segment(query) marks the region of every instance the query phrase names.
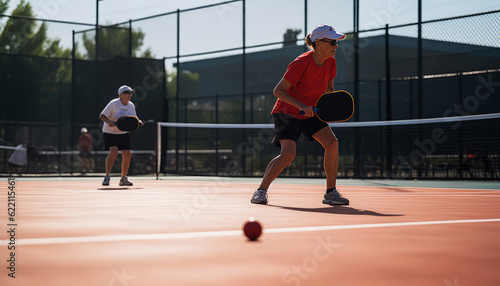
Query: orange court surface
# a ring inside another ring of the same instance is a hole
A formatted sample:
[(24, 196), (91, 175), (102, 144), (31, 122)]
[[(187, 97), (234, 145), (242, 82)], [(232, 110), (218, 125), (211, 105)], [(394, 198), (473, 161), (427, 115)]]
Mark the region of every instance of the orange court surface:
[[(94, 286), (179, 285), (396, 285), (456, 286), (500, 285), (500, 183), (494, 182), (356, 180), (338, 180), (338, 189), (351, 202), (349, 206), (330, 206), (322, 204), (325, 179), (278, 179), (269, 188), (269, 205), (253, 205), (250, 200), (261, 178), (190, 177), (166, 176), (158, 180), (151, 177), (132, 177), (133, 187), (119, 187), (118, 178), (113, 177), (108, 188), (101, 185), (102, 178), (3, 178), (1, 184), (1, 259), (0, 285), (90, 285)], [(254, 217), (263, 225), (263, 235), (256, 241), (250, 241), (243, 235), (242, 226), (249, 217)], [(10, 193), (9, 186), (14, 186), (15, 195)]]

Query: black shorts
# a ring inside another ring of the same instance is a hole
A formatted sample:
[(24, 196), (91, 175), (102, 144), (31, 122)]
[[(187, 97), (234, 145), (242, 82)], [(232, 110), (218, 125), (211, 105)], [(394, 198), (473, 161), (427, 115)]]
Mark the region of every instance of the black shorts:
[(90, 158), (91, 156), (91, 151), (89, 150), (80, 150), (79, 155), (81, 156), (79, 157), (86, 158)]
[(118, 148), (118, 150), (131, 150), (130, 137), (129, 133), (123, 134), (117, 134), (103, 133), (103, 135), (105, 143), (105, 150), (109, 150), (109, 148), (114, 146)]
[(276, 113), (273, 116), (274, 122), (275, 136), (272, 142), (278, 147), (281, 147), (279, 140), (285, 139), (289, 139), (297, 142), (297, 141), (302, 133), (306, 135), (309, 141), (314, 141), (313, 135), (320, 130), (329, 125), (327, 123), (320, 120), (315, 116), (307, 119), (298, 119), (294, 117), (288, 115)]

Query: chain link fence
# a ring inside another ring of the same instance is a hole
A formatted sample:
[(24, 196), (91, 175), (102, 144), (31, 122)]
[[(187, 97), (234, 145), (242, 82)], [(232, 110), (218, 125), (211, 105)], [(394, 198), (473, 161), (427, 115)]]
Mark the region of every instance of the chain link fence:
[[(216, 123), (270, 123), (269, 113), (275, 100), (272, 90), (292, 60), (306, 50), (302, 40), (318, 24), (329, 23), (348, 36), (340, 43), (337, 55), (338, 75), (335, 81), (336, 88), (350, 91), (356, 99), (355, 121), (390, 120), (491, 113), (500, 110), (498, 70), (500, 66), (500, 10), (451, 18), (417, 22), (418, 7), (373, 7), (369, 2), (352, 0), (343, 2), (295, 0), (290, 1), (236, 0), (187, 9), (168, 12), (122, 23), (101, 25), (97, 30), (95, 24), (58, 21), (0, 15), (0, 94), (3, 103), (1, 107), (0, 145), (10, 147), (30, 144), (59, 152), (75, 151), (80, 128), (87, 127), (94, 140), (94, 173), (103, 172), (103, 145), (98, 115), (107, 102), (116, 96), (117, 86), (127, 83), (138, 91), (133, 99), (141, 118), (159, 121)], [(70, 159), (54, 156), (59, 165), (56, 171), (34, 170), (30, 173), (80, 174), (78, 154), (73, 152)], [(133, 149), (154, 152), (155, 128), (146, 127), (139, 136), (133, 136)], [(0, 173), (9, 174), (9, 161), (14, 149), (0, 149)], [(363, 176), (364, 158), (355, 158), (349, 161), (355, 171), (341, 176)], [(391, 26), (384, 24), (403, 15), (412, 15), (412, 22)], [(299, 156), (307, 157), (315, 154), (317, 146), (308, 146)], [(149, 173), (152, 166), (132, 169), (132, 173)], [(473, 99), (479, 88), (490, 96)], [(358, 146), (352, 153), (361, 157)], [(322, 170), (314, 170), (315, 174), (322, 175)], [(256, 175), (254, 171), (242, 175)]]

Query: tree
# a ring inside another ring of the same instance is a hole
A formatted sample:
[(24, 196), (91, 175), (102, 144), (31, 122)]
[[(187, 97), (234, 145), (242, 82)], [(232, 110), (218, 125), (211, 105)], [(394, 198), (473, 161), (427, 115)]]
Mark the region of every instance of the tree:
[[(9, 18), (3, 27), (0, 36), (0, 53), (19, 54), (40, 55), (42, 51), (43, 43), (46, 38), (46, 25), (43, 23), (37, 30), (37, 25), (35, 20), (27, 19)], [(12, 16), (17, 16), (29, 18), (33, 18), (33, 14), (31, 5), (23, 0), (21, 2), (12, 13)], [(8, 7), (8, 1), (4, 3), (3, 1), (0, 9), (5, 11)]]
[[(21, 0), (9, 17), (1, 19), (0, 26), (0, 97), (4, 101), (0, 108), (1, 119), (8, 120), (43, 121), (56, 122), (68, 114), (61, 106), (71, 106), (71, 101), (71, 82), (72, 72), (71, 49), (62, 47), (60, 39), (56, 38), (52, 39), (48, 37), (48, 25), (43, 21), (37, 20), (30, 3), (25, 0)], [(104, 28), (99, 32), (100, 46), (100, 52), (113, 55), (115, 51), (128, 56), (128, 41), (129, 29)], [(143, 44), (145, 34), (140, 31), (132, 31), (132, 55), (136, 55)], [(88, 55), (95, 55), (95, 45), (93, 37), (89, 37), (85, 47), (88, 51)], [(0, 0), (0, 13), (4, 13), (8, 10), (10, 0)], [(152, 57), (151, 51), (147, 49), (142, 55)], [(84, 58), (82, 57), (75, 48), (76, 58)], [(11, 108), (13, 106), (24, 106), (20, 110)]]
[(4, 14), (5, 12), (8, 8), (8, 3), (11, 1), (9, 0), (5, 1), (0, 1), (0, 14)]
[[(23, 0), (18, 5), (11, 15), (17, 18), (9, 18), (3, 26), (0, 26), (0, 53), (30, 55), (47, 57), (52, 58), (71, 58), (71, 50), (62, 48), (59, 39), (49, 39), (47, 36), (47, 25), (43, 22), (39, 25), (33, 12), (31, 4)], [(99, 30), (99, 48), (100, 58), (108, 58), (117, 55), (128, 56), (129, 45), (128, 44), (129, 32), (128, 28), (118, 27), (113, 27), (109, 23), (108, 26)], [(143, 45), (145, 34), (140, 30), (136, 31), (132, 29), (132, 56), (137, 57), (154, 58), (150, 48), (149, 48), (139, 55), (139, 50)], [(77, 58), (95, 59), (95, 39), (94, 35), (83, 34), (83, 45), (87, 52), (86, 57), (79, 55), (77, 48), (75, 52)], [(8, 9), (10, 0), (5, 1), (0, 1), (0, 13), (4, 13)]]
[[(129, 55), (129, 38), (130, 36), (128, 28), (113, 26), (108, 22), (106, 27), (99, 28), (99, 37), (98, 42), (99, 46), (98, 53), (98, 59), (108, 59), (116, 55), (128, 57)], [(145, 34), (140, 29), (136, 30), (132, 29), (132, 37), (131, 41), (132, 57), (154, 58), (154, 56), (149, 48), (141, 54), (139, 54), (139, 50), (143, 45)], [(87, 53), (87, 59), (95, 59), (95, 33), (89, 35), (85, 33), (83, 36), (83, 45)]]
[[(4, 103), (1, 109), (6, 120), (57, 121), (59, 112), (57, 109), (60, 104), (61, 88), (61, 83), (69, 83), (71, 79), (71, 50), (62, 48), (59, 39), (49, 39), (47, 35), (47, 25), (43, 22), (35, 20), (32, 7), (28, 2), (22, 0), (12, 12), (12, 17), (8, 18), (0, 28), (0, 55), (0, 77), (0, 93)], [(3, 14), (8, 8), (9, 1), (1, 1), (0, 10)], [(14, 111), (10, 106), (24, 106), (19, 110)]]
[[(62, 48), (59, 39), (49, 39), (47, 35), (47, 26), (43, 21), (39, 26), (37, 21), (33, 20), (35, 15), (33, 13), (31, 4), (22, 0), (17, 7), (13, 10), (12, 15), (17, 18), (9, 18), (6, 22), (0, 29), (0, 53), (33, 56), (39, 56), (51, 58), (65, 58), (69, 59), (71, 56), (71, 50)], [(61, 66), (54, 69), (52, 76), (59, 80), (69, 81), (71, 75), (68, 63), (61, 62)], [(0, 4), (0, 12), (4, 13), (8, 8), (9, 1), (2, 1)]]
[(287, 29), (284, 35), (283, 34), (284, 46), (296, 45), (297, 37), (297, 35), (301, 33), (301, 30), (299, 29), (295, 30), (291, 29)]

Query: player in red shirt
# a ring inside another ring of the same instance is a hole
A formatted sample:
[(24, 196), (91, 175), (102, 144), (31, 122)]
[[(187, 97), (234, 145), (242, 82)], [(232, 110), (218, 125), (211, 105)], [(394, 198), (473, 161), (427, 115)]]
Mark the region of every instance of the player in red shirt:
[(81, 134), (78, 139), (78, 143), (77, 148), (79, 150), (80, 156), (82, 159), (82, 163), (83, 171), (90, 172), (93, 170), (92, 162), (91, 157), (92, 145), (92, 138), (88, 133), (88, 132), (87, 128), (83, 127), (82, 129), (81, 127)]
[[(275, 128), (275, 135), (273, 142), (277, 147), (281, 147), (281, 153), (271, 161), (267, 167), (262, 181), (259, 187), (252, 197), (251, 202), (257, 204), (267, 204), (267, 190), (276, 177), (294, 160), (296, 153), (296, 142), (303, 132), (311, 141), (315, 139), (325, 148), (324, 161), (324, 167), (327, 179), (327, 190), (323, 200), (323, 204), (338, 205), (349, 205), (349, 200), (343, 197), (336, 189), (336, 183), (339, 157), (338, 152), (338, 141), (328, 124), (319, 120), (314, 114), (313, 107), (318, 99), (323, 93), (333, 91), (334, 87), (333, 81), (336, 76), (336, 65), (335, 52), (338, 47), (337, 42), (345, 38), (344, 34), (336, 32), (332, 26), (326, 25), (319, 25), (311, 33), (306, 36), (305, 42), (312, 50), (304, 53), (295, 59), (289, 66), (283, 77), (274, 89), (273, 94), (278, 98), (272, 111)], [(301, 109), (306, 114), (300, 115)]]

